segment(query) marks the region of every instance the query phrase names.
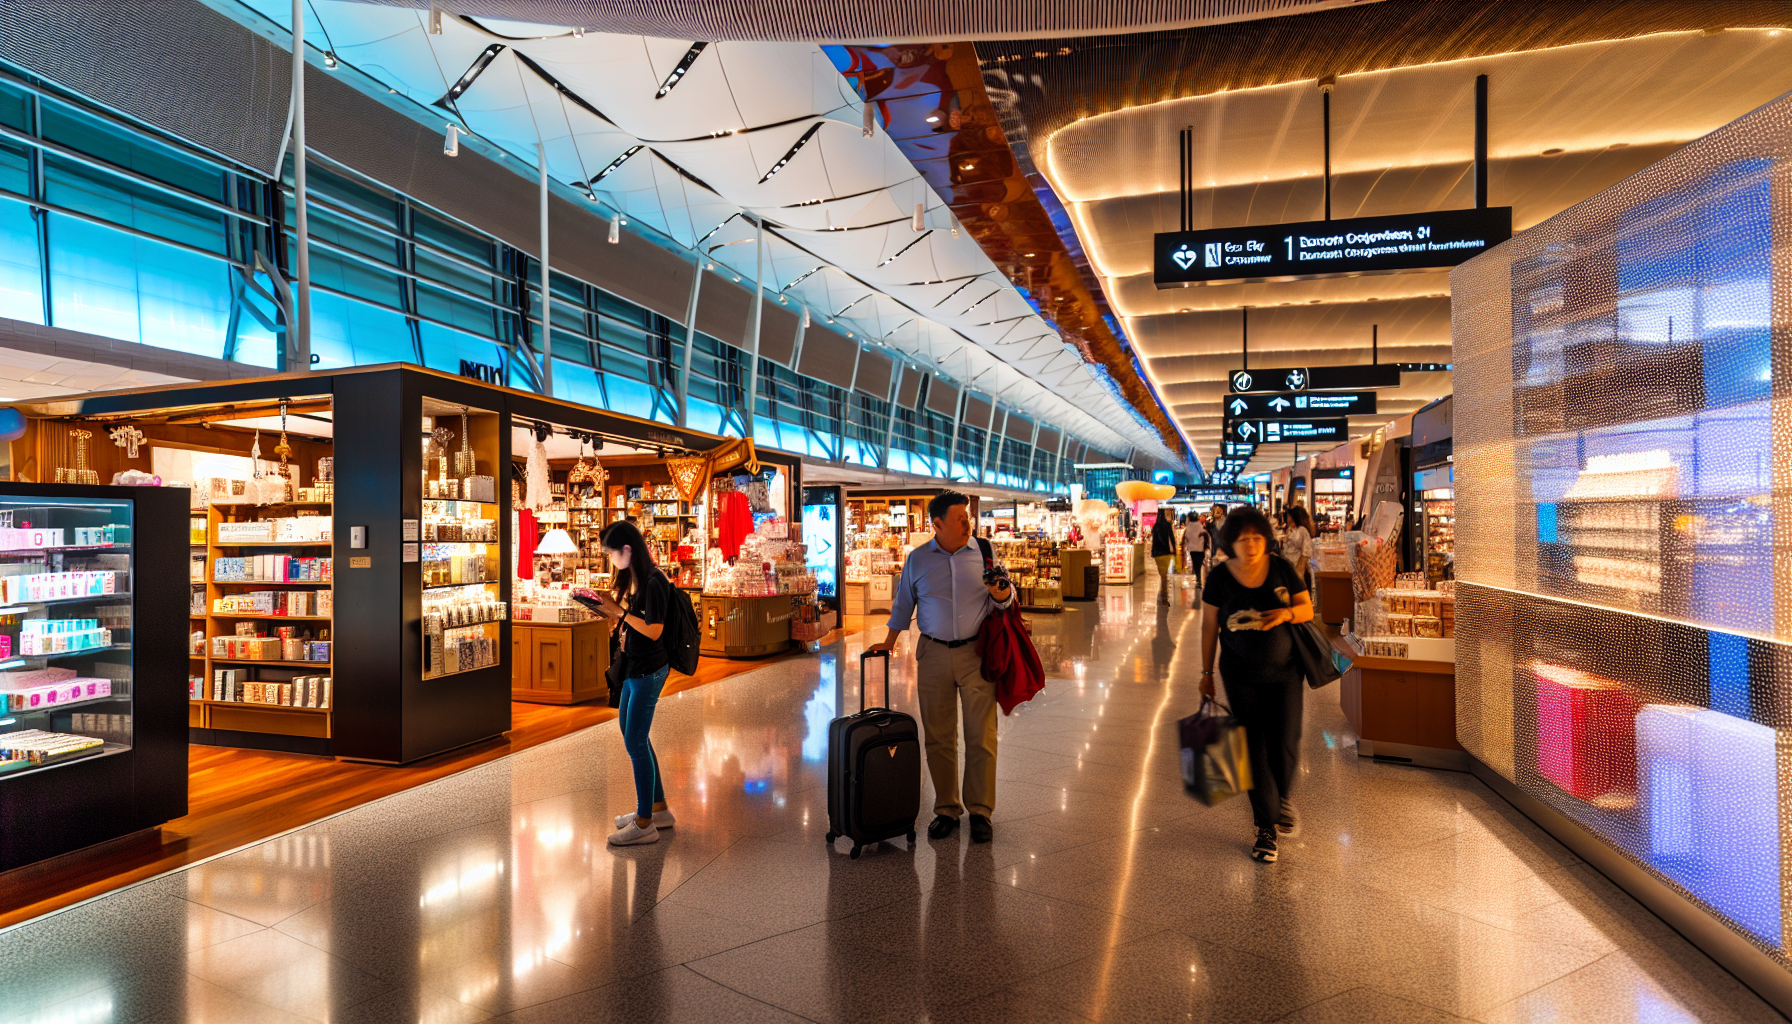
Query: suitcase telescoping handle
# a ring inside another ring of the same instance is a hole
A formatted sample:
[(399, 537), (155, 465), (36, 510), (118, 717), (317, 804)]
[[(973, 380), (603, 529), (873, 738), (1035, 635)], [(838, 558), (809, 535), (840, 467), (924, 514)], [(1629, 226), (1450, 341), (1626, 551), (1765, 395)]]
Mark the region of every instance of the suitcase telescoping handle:
[(888, 708), (889, 704), (890, 664), (890, 652), (886, 650), (882, 651), (868, 651), (861, 653), (861, 685), (860, 689), (861, 703), (861, 714), (865, 709), (866, 691), (868, 687), (866, 668), (869, 659), (876, 658), (882, 658), (884, 666), (884, 698), (883, 707)]

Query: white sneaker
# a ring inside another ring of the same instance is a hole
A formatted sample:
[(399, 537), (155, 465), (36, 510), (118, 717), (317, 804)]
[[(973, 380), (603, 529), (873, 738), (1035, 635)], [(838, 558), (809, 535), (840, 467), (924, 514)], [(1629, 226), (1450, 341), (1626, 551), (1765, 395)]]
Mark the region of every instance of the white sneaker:
[[(665, 829), (675, 827), (675, 818), (669, 809), (654, 812), (652, 816), (653, 825), (658, 829)], [(625, 827), (636, 819), (636, 815), (632, 813), (626, 813), (615, 818), (615, 827), (619, 830)]]
[(631, 820), (626, 826), (608, 837), (608, 844), (615, 846), (626, 846), (656, 843), (660, 839), (658, 829), (650, 825), (643, 828)]

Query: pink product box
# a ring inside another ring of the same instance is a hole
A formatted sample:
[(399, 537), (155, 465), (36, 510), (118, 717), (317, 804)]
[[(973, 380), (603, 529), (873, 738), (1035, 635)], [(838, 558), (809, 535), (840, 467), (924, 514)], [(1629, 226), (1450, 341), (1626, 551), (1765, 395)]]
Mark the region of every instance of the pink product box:
[(0, 530), (0, 549), (11, 550), (36, 549), (65, 546), (64, 531), (60, 529), (28, 529), (6, 528)]
[(110, 680), (98, 678), (77, 678), (46, 685), (1, 693), (7, 700), (8, 710), (16, 712), (72, 703), (112, 695), (112, 684)]

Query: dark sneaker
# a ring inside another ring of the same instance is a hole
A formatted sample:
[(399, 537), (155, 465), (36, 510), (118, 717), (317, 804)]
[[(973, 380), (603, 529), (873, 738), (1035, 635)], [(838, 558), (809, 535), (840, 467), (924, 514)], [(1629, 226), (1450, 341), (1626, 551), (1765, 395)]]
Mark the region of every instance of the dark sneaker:
[(1278, 856), (1276, 830), (1272, 827), (1263, 827), (1258, 830), (1257, 838), (1252, 853), (1253, 859), (1261, 863), (1272, 863), (1276, 861)]
[(947, 815), (942, 814), (936, 816), (927, 828), (927, 834), (930, 839), (937, 840), (945, 838), (958, 828), (959, 824), (958, 819)]
[(1290, 838), (1299, 834), (1300, 824), (1292, 803), (1284, 802), (1275, 827), (1280, 836)]
[(990, 819), (984, 815), (972, 814), (970, 818), (970, 833), (973, 843), (989, 843), (993, 837), (992, 825)]

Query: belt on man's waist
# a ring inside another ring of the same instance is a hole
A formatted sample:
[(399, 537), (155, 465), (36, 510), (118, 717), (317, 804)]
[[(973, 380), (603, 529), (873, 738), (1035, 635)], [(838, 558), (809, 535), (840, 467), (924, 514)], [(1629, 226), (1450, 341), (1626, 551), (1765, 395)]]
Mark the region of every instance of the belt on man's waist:
[(936, 644), (939, 644), (948, 648), (957, 648), (975, 642), (975, 637), (952, 641), (947, 641), (936, 638), (926, 634), (920, 634), (926, 639)]

